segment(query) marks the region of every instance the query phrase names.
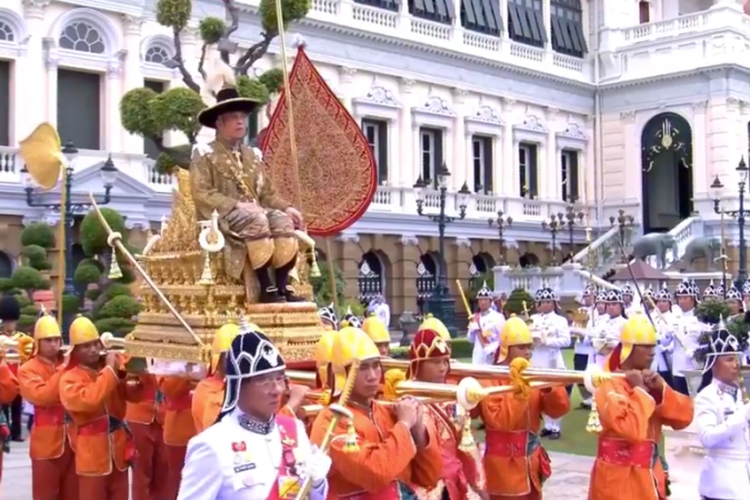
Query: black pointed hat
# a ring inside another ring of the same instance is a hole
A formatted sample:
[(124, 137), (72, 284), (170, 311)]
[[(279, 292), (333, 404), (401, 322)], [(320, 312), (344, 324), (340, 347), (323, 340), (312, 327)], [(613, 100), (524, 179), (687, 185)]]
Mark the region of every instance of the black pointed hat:
[(15, 297), (9, 295), (0, 298), (0, 321), (19, 321), (21, 314), (21, 310), (19, 302)]

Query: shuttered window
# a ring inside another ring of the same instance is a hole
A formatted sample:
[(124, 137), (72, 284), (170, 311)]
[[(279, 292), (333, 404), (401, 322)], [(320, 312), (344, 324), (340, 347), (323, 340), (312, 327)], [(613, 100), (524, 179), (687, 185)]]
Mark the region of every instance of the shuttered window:
[(433, 185), (437, 180), (437, 173), (443, 162), (443, 130), (426, 127), (420, 127), (420, 146), (422, 169), (422, 178), (426, 185)]
[(537, 160), (538, 146), (535, 144), (521, 142), (519, 145), (518, 150), (520, 185), (520, 191), (519, 195), (524, 198), (531, 199), (536, 199), (538, 196), (538, 181)]
[(580, 0), (551, 0), (550, 9), (550, 14), (552, 45), (554, 51), (576, 57), (584, 57), (587, 51), (587, 47), (582, 24), (583, 17)]
[(453, 0), (408, 0), (408, 9), (410, 14), (415, 17), (445, 24), (451, 24), (456, 16)]
[(398, 12), (400, 7), (401, 1), (399, 0), (354, 0), (356, 3), (370, 6), (395, 12)]
[(509, 35), (512, 40), (532, 46), (543, 47), (547, 40), (546, 31), (543, 18), (542, 0), (508, 0)]
[(78, 149), (101, 150), (101, 75), (93, 73), (59, 69), (58, 73), (57, 106), (57, 118), (59, 135), (63, 143), (71, 140)]
[(502, 17), (500, 10), (500, 2), (491, 0), (461, 0), (461, 24), (465, 29), (494, 36), (500, 36), (504, 29)]
[(474, 192), (482, 194), (492, 194), (493, 190), (493, 143), (491, 137), (474, 135), (472, 138), (472, 152), (474, 176)]
[(378, 172), (378, 183), (382, 184), (388, 181), (388, 122), (383, 120), (369, 119), (362, 120), (362, 130), (367, 140), (376, 163)]
[(579, 152), (575, 150), (570, 150), (564, 149), (561, 153), (561, 166), (562, 188), (562, 200), (573, 204), (579, 200), (579, 167), (578, 162), (579, 156)]

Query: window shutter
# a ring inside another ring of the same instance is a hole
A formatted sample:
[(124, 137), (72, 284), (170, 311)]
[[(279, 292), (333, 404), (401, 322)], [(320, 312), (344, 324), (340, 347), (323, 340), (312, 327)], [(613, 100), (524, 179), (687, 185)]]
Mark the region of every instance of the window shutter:
[(484, 194), (490, 194), (494, 191), (493, 186), (493, 138), (489, 137), (485, 137), (483, 140), (484, 158)]
[(536, 199), (538, 196), (538, 192), (537, 151), (537, 145), (529, 145), (529, 174), (529, 197), (532, 199)]
[(378, 159), (377, 157), (378, 164), (378, 181), (381, 183), (388, 180), (388, 133), (389, 126), (388, 122), (382, 121), (378, 121)]
[(572, 203), (579, 201), (579, 183), (578, 160), (579, 151), (570, 151), (569, 157), (568, 174), (568, 179), (570, 198), (568, 201)]
[(437, 180), (437, 173), (442, 166), (444, 162), (443, 143), (443, 130), (434, 130), (435, 144), (435, 156), (432, 168), (433, 169), (431, 173), (434, 180)]

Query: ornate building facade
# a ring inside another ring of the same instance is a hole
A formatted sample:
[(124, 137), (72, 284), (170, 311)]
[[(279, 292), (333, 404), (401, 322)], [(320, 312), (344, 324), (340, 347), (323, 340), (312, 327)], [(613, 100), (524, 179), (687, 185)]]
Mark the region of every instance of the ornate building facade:
[[(416, 180), (433, 181), (444, 163), (450, 172), (446, 210), (453, 217), (465, 206), (466, 217), (447, 226), (444, 261), (450, 283), (477, 281), (498, 262), (514, 265), (549, 265), (570, 252), (578, 262), (606, 265), (606, 250), (618, 233), (609, 221), (623, 210), (634, 220), (629, 231), (675, 231), (682, 249), (692, 238), (713, 233), (716, 219), (709, 186), (717, 175), (726, 186), (735, 186), (737, 162), (747, 149), (750, 93), (744, 49), (750, 21), (736, 1), (656, 0), (597, 0), (501, 0), (488, 4), (474, 0), (405, 1), (375, 0), (315, 0), (307, 19), (291, 26), (287, 38), (304, 37), (308, 53), (327, 82), (361, 125), (378, 165), (379, 187), (369, 210), (359, 222), (320, 250), (344, 269), (352, 295), (364, 300), (376, 293), (385, 294), (395, 313), (417, 309), (433, 287), (439, 266), (437, 224), (416, 214), (419, 196), (427, 213), (435, 213), (439, 204), (437, 190), (416, 191)], [(173, 179), (154, 170), (154, 146), (122, 130), (118, 100), (130, 89), (147, 86), (159, 92), (182, 84), (179, 72), (169, 63), (175, 56), (174, 36), (156, 22), (152, 2), (141, 0), (7, 0), (0, 7), (0, 97), (0, 144), (0, 274), (7, 273), (18, 259), (20, 229), (31, 220), (57, 221), (57, 214), (27, 206), (23, 170), (16, 144), (42, 120), (56, 124), (64, 141), (72, 140), (80, 151), (74, 165), (73, 197), (82, 201), (89, 191), (102, 192), (97, 170), (110, 155), (119, 172), (110, 204), (124, 214), (134, 234), (157, 227), (170, 208)], [(196, 68), (201, 48), (195, 25), (206, 15), (223, 16), (223, 6), (208, 0), (193, 1), (193, 22), (178, 38), (187, 68)], [(258, 0), (240, 0), (241, 26), (233, 38), (244, 48), (259, 39)], [(254, 72), (276, 67), (281, 63), (275, 43)], [(463, 198), (458, 192), (465, 184), (472, 194)], [(590, 227), (592, 244), (587, 246), (585, 227)]]

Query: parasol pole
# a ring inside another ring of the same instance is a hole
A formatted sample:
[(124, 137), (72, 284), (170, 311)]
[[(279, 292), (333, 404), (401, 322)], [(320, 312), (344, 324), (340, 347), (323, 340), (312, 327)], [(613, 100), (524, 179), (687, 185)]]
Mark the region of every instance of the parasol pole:
[[(295, 132), (293, 107), (292, 98), (292, 92), (288, 67), (287, 50), (285, 39), (283, 12), (281, 0), (275, 0), (275, 7), (277, 18), (277, 29), (279, 36), (282, 59), (282, 69), (284, 85), (284, 94), (286, 98), (286, 104), (288, 111), (288, 121), (291, 152), (291, 158), (293, 163), (294, 179), (296, 190), (297, 206), (301, 208), (301, 188), (299, 174), (299, 168)], [(330, 238), (326, 238), (326, 252), (328, 256), (328, 262), (329, 278), (332, 296), (332, 300), (336, 309), (338, 310), (338, 302), (335, 277), (331, 251)]]
[(65, 176), (67, 165), (63, 164), (61, 181), (60, 198), (60, 217), (58, 231), (58, 259), (57, 308), (57, 321), (61, 328), (63, 327), (63, 297), (65, 285), (66, 271), (65, 261), (67, 244), (66, 243), (66, 207), (68, 195)]

